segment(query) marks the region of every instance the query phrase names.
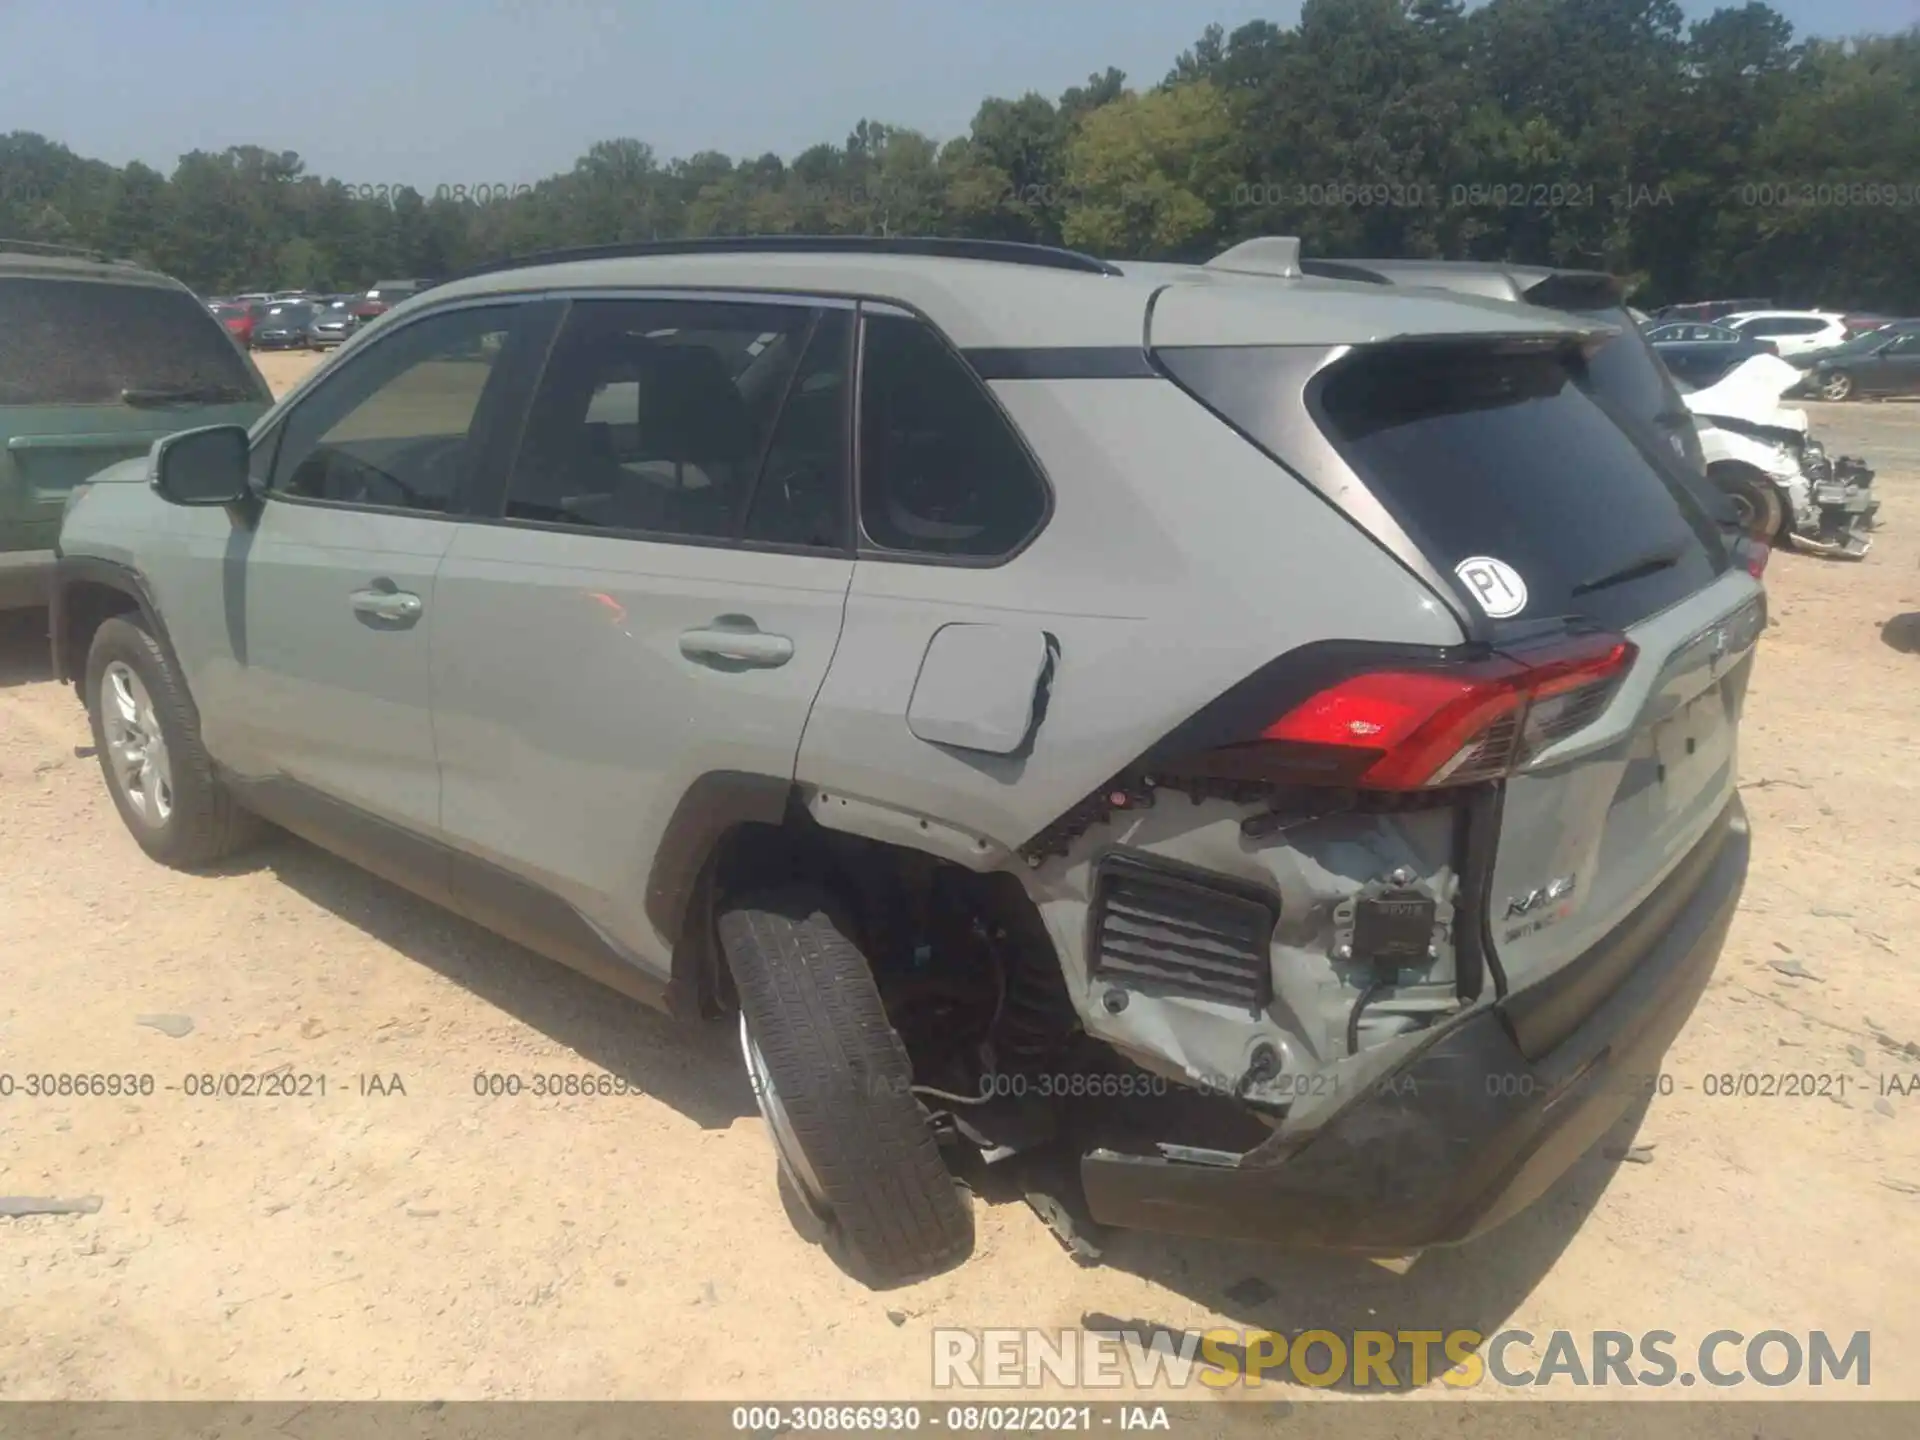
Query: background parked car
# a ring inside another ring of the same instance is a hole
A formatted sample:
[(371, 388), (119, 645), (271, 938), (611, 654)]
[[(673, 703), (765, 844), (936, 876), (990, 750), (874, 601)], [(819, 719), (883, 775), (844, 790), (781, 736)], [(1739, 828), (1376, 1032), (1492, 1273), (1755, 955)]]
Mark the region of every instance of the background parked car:
[(1655, 325), (1646, 332), (1646, 338), (1669, 371), (1678, 378), (1696, 386), (1711, 385), (1747, 359), (1758, 354), (1779, 354), (1773, 340), (1743, 334), (1725, 326), (1700, 321)]
[(1653, 319), (1657, 322), (1689, 320), (1712, 322), (1736, 313), (1748, 313), (1777, 308), (1771, 298), (1745, 298), (1683, 303), (1665, 306), (1653, 312)]
[(1798, 390), (1816, 395), (1835, 402), (1870, 395), (1920, 395), (1920, 320), (1898, 321), (1842, 345), (1805, 358), (1807, 377)]
[(45, 605), (56, 536), (67, 497), (98, 471), (125, 458), (145, 456), (155, 439), (180, 430), (222, 423), (248, 424), (265, 410), (271, 398), (260, 373), (221, 333), (221, 325), (185, 287), (166, 276), (82, 252), (0, 239), (0, 611)]
[(309, 326), (310, 341), (315, 349), (328, 349), (343, 343), (361, 323), (352, 310), (351, 298), (334, 297), (316, 310)]
[(211, 313), (243, 349), (251, 346), (256, 317), (256, 308), (250, 305), (231, 302), (221, 302), (211, 307)]
[(304, 349), (311, 345), (309, 326), (317, 313), (313, 304), (302, 302), (271, 304), (255, 322), (252, 339), (252, 348), (262, 350)]
[(1845, 316), (1835, 312), (1776, 310), (1763, 310), (1729, 315), (1719, 322), (1745, 335), (1773, 340), (1778, 354), (1783, 357), (1840, 343), (1847, 338)]
[(433, 282), (425, 279), (404, 279), (382, 280), (368, 290), (354, 306), (354, 313), (363, 321), (374, 317), (430, 287)]

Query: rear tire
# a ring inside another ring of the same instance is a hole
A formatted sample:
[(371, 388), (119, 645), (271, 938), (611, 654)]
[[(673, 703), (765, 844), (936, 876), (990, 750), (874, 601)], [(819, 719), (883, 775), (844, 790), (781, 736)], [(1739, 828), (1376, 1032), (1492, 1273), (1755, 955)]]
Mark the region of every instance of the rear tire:
[(929, 1277), (964, 1261), (974, 1246), (974, 1224), (969, 1197), (951, 1175), (914, 1094), (909, 1056), (887, 1018), (873, 975), (834, 899), (817, 885), (789, 884), (741, 896), (727, 904), (717, 920), (720, 943), (737, 988), (743, 1013), (743, 1042), (758, 1101), (782, 1162), (783, 1202), (817, 1217), (831, 1254), (854, 1276), (874, 1288), (889, 1288)]
[(237, 804), (216, 775), (200, 740), (196, 714), (164, 651), (136, 615), (109, 617), (98, 627), (89, 649), (85, 673), (86, 701), (95, 747), (110, 795), (129, 831), (149, 856), (174, 868), (198, 869), (231, 855), (255, 834), (257, 821)]

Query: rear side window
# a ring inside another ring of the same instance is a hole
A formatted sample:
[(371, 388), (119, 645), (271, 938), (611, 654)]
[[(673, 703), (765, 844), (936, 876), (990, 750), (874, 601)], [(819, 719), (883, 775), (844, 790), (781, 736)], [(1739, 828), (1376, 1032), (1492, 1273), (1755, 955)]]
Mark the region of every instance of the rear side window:
[(786, 304), (685, 300), (580, 300), (571, 309), (536, 389), (508, 487), (505, 515), (512, 519), (685, 539), (750, 541), (844, 551), (846, 547), (846, 408), (850, 323), (848, 315)]
[(218, 322), (192, 295), (166, 287), (92, 281), (0, 278), (0, 405), (118, 404), (126, 391), (172, 395), (204, 404), (270, 400)]
[(1521, 577), (1528, 595), (1517, 621), (1578, 615), (1622, 628), (1677, 602), (1713, 580), (1725, 564), (1722, 545), (1701, 505), (1676, 478), (1665, 474), (1579, 382), (1577, 357), (1557, 352), (1502, 352), (1481, 347), (1423, 346), (1369, 351), (1335, 368), (1323, 381), (1317, 398), (1323, 425), (1355, 471), (1445, 574), (1480, 556), (1503, 562)]
[(872, 313), (865, 318), (860, 411), (860, 517), (868, 546), (909, 555), (985, 561), (1010, 555), (1030, 538), (1047, 515), (1049, 491), (1029, 455), (977, 377), (929, 326), (908, 317)]
[(1826, 321), (1810, 318), (1773, 318), (1748, 321), (1738, 327), (1743, 333), (1752, 336), (1789, 336), (1815, 333), (1826, 328)]

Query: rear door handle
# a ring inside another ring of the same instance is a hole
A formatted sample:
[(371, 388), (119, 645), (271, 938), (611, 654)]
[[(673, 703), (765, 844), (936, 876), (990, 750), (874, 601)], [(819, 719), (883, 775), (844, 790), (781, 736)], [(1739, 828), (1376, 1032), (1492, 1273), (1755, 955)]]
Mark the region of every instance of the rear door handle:
[(405, 591), (374, 589), (364, 589), (352, 593), (350, 599), (354, 610), (360, 614), (392, 622), (410, 621), (418, 618), (423, 609), (423, 603), (418, 595)]
[(785, 636), (761, 632), (748, 623), (736, 629), (717, 625), (683, 632), (679, 639), (679, 650), (684, 657), (702, 663), (719, 662), (749, 668), (773, 668), (784, 664), (792, 657), (794, 648), (791, 639)]

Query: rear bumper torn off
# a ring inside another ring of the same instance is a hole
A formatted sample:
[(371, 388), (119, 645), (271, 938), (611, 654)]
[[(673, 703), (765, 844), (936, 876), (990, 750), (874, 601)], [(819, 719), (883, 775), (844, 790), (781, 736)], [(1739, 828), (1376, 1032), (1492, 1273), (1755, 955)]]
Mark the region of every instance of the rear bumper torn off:
[(1750, 837), (1738, 796), (1668, 880), (1606, 940), (1551, 979), (1454, 1024), (1275, 1158), (1266, 1145), (1229, 1167), (1095, 1151), (1082, 1158), (1081, 1173), (1090, 1214), (1102, 1224), (1207, 1237), (1264, 1240), (1360, 1254), (1398, 1255), (1465, 1240), (1503, 1222), (1540, 1196), (1642, 1096), (1653, 1093), (1663, 1055), (1691, 1013), (1721, 951), (1747, 872)]

